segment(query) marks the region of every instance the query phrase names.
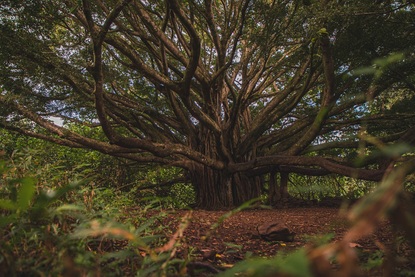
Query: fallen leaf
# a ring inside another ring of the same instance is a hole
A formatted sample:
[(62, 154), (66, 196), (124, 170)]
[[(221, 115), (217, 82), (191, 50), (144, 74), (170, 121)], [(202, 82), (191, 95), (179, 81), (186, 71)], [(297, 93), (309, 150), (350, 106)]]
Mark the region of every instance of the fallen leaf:
[(362, 248), (362, 245), (355, 243), (350, 242), (349, 245), (349, 247), (354, 248), (358, 247), (356, 248)]

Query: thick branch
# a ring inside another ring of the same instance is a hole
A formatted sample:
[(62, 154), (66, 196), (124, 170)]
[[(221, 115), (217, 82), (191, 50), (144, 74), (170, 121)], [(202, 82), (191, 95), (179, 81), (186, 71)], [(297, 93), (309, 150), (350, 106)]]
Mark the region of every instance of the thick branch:
[(310, 157), (288, 156), (271, 156), (267, 157), (259, 157), (255, 159), (248, 162), (242, 163), (233, 163), (228, 166), (230, 172), (235, 172), (250, 171), (259, 168), (267, 166), (277, 165), (282, 166), (295, 166), (314, 167), (318, 167), (326, 170), (332, 173), (334, 173), (355, 178), (368, 180), (379, 181), (383, 175), (384, 170), (371, 170), (355, 168), (335, 163), (331, 161), (321, 157)]
[(334, 104), (333, 102), (335, 86), (334, 82), (335, 78), (334, 71), (334, 63), (329, 39), (328, 34), (321, 34), (320, 45), (322, 53), (323, 62), (323, 68), (325, 80), (325, 86), (323, 91), (323, 95), (321, 101), (321, 106), (319, 111), (314, 120), (313, 124), (307, 130), (301, 138), (301, 139), (294, 143), (290, 149), (285, 153), (288, 155), (295, 155), (300, 153), (314, 140), (321, 130), (329, 115), (330, 110), (333, 108)]

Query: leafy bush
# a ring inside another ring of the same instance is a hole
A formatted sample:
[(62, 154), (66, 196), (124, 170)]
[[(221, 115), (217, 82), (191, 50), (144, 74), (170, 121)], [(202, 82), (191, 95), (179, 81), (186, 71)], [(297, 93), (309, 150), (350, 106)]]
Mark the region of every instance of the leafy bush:
[[(2, 176), (1, 180), (2, 196), (0, 203), (1, 214), (0, 219), (1, 254), (0, 262), (5, 274), (16, 275), (39, 275), (43, 272), (56, 273), (64, 271), (67, 266), (60, 260), (73, 255), (85, 254), (83, 241), (74, 242), (70, 237), (68, 232), (73, 228), (76, 221), (82, 218), (82, 206), (70, 205), (59, 203), (63, 196), (83, 183), (72, 183), (57, 190), (37, 192), (36, 179), (29, 177), (13, 178), (13, 168), (7, 167), (5, 162), (1, 162), (0, 172)], [(86, 261), (86, 257), (81, 258)]]
[(320, 201), (326, 198), (338, 198), (349, 199), (351, 200), (360, 198), (369, 193), (376, 187), (377, 183), (363, 180), (357, 180), (352, 178), (339, 176), (304, 176), (293, 174), (291, 174), (288, 189), (291, 196), (304, 200), (315, 200)]
[[(186, 220), (181, 226), (179, 232), (169, 240), (165, 237), (164, 226), (159, 223), (164, 214), (157, 213), (151, 218), (136, 210), (134, 215), (136, 220), (127, 220), (121, 213), (131, 205), (130, 200), (110, 189), (96, 189), (88, 179), (78, 182), (74, 181), (67, 184), (62, 184), (59, 188), (44, 190), (44, 186), (32, 177), (15, 177), (16, 168), (3, 161), (0, 164), (0, 239), (0, 276), (7, 276), (53, 276), (57, 275), (76, 276), (106, 272), (106, 276), (120, 276), (129, 272), (133, 275), (147, 276), (153, 274), (176, 274), (183, 263), (170, 254), (176, 249), (186, 225)], [(119, 223), (116, 219), (123, 219), (125, 223)]]
[(195, 191), (192, 185), (191, 184), (181, 183), (177, 183), (172, 186), (170, 190), (169, 197), (171, 200), (172, 205), (176, 208), (186, 208), (190, 207), (195, 204), (195, 200), (196, 198)]

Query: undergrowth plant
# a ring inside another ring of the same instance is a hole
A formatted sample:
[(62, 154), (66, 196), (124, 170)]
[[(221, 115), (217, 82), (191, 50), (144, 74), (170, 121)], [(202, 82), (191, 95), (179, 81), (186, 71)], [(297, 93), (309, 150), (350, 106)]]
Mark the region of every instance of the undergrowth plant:
[[(16, 168), (4, 161), (0, 161), (0, 276), (122, 276), (126, 274), (142, 276), (152, 275), (163, 276), (179, 273), (187, 262), (177, 259), (174, 255), (187, 223), (184, 219), (175, 235), (167, 237), (160, 222), (164, 214), (159, 212), (152, 216), (145, 216), (145, 209), (134, 211), (135, 221), (128, 219), (121, 211), (132, 204), (128, 199), (116, 194), (113, 200), (115, 190), (95, 188), (89, 179), (81, 179), (81, 181), (72, 181), (57, 188), (44, 190), (34, 177), (16, 177)], [(155, 209), (156, 204), (150, 208)]]
[[(194, 200), (192, 187), (179, 184), (173, 187), (169, 198), (161, 198), (151, 190), (138, 196), (136, 191), (121, 189), (118, 185), (103, 184), (92, 174), (95, 169), (86, 163), (66, 167), (64, 161), (54, 163), (53, 158), (43, 165), (36, 151), (18, 152), (12, 151), (8, 159), (0, 160), (0, 276), (189, 276), (194, 257), (191, 244), (187, 246), (184, 231), (188, 224), (191, 213), (185, 215), (175, 231), (171, 234), (167, 229), (165, 217), (171, 209), (185, 207)], [(406, 191), (413, 191), (413, 176), (415, 161), (411, 160), (392, 168), (377, 187), (367, 187), (363, 184), (354, 183), (349, 186), (357, 196), (367, 196), (349, 211), (350, 227), (343, 240), (333, 243), (325, 241), (296, 252), (280, 254), (270, 259), (247, 256), (245, 260), (222, 272), (220, 276), (322, 276), (329, 273), (334, 262), (340, 266), (337, 273), (352, 277), (362, 269), (368, 271), (379, 268), (386, 268), (388, 273), (402, 276), (411, 274), (410, 269), (397, 270), (399, 257), (390, 253), (400, 254), (398, 250), (388, 249), (368, 254), (351, 249), (348, 244), (363, 236), (371, 235), (382, 219), (387, 218), (395, 225), (394, 231), (399, 234), (397, 248), (404, 244), (415, 247), (415, 229), (412, 196)], [(340, 190), (346, 179), (339, 184), (323, 183), (321, 191), (315, 189), (316, 197), (346, 195)], [(256, 199), (226, 213), (212, 226), (208, 236), (227, 218), (256, 203)], [(228, 244), (229, 251), (238, 251), (240, 246)], [(324, 186), (333, 188), (326, 192)]]
[(368, 194), (373, 191), (377, 184), (376, 182), (362, 180), (358, 180), (348, 177), (336, 176), (332, 175), (326, 176), (304, 176), (293, 174), (291, 174), (289, 181), (288, 190), (291, 196), (304, 200), (310, 201), (311, 200), (320, 201), (329, 198), (340, 198), (352, 200), (360, 198)]
[[(29, 177), (13, 178), (13, 168), (9, 167), (2, 160), (0, 169), (2, 197), (0, 201), (0, 226), (1, 248), (0, 267), (7, 276), (24, 275), (41, 275), (41, 273), (54, 274), (64, 271), (67, 266), (64, 261), (70, 256), (88, 254), (83, 250), (85, 246), (83, 242), (72, 241), (69, 235), (76, 222), (82, 219), (82, 207), (77, 205), (69, 205), (61, 202), (61, 198), (70, 191), (80, 186), (83, 182), (74, 182), (56, 190), (42, 191), (37, 192), (36, 179)], [(86, 256), (81, 260), (88, 260)]]

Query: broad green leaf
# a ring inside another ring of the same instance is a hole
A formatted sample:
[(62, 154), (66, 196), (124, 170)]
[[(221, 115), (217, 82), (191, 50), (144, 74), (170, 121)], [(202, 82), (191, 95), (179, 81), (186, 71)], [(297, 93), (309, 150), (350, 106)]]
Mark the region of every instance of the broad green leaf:
[(17, 197), (17, 205), (20, 210), (27, 210), (33, 197), (35, 193), (35, 181), (33, 178), (25, 177), (27, 178), (22, 178), (20, 181), (22, 184), (18, 192)]
[(86, 209), (83, 207), (78, 205), (70, 204), (65, 204), (56, 208), (56, 212), (73, 211), (83, 211)]
[(307, 277), (312, 276), (310, 269), (310, 263), (305, 251), (305, 250), (301, 249), (301, 250), (294, 252), (286, 257), (286, 258), (282, 264), (281, 262), (281, 272), (288, 274), (292, 276), (298, 276)]
[(412, 146), (408, 144), (404, 143), (396, 143), (398, 144), (391, 145), (386, 147), (382, 149), (382, 153), (387, 156), (389, 157), (393, 157), (400, 156), (407, 153), (412, 152), (414, 152), (415, 148)]
[(404, 59), (404, 55), (401, 53), (393, 53), (389, 55), (390, 56), (375, 59), (373, 62), (373, 64), (380, 67), (384, 67), (390, 65), (390, 64), (402, 61)]
[(116, 238), (126, 239), (130, 241), (136, 240), (135, 234), (122, 225), (111, 222), (108, 222), (104, 224), (101, 223), (97, 220), (92, 220), (89, 225), (82, 228), (79, 228), (71, 235), (75, 238), (83, 238), (91, 236), (91, 237), (102, 236), (108, 236)]
[(273, 259), (257, 258), (243, 261), (237, 264), (232, 268), (218, 275), (220, 277), (243, 276), (254, 276), (258, 277), (267, 276), (285, 276), (308, 277), (312, 276), (309, 262), (305, 250), (300, 250), (287, 255), (288, 256), (278, 255)]

